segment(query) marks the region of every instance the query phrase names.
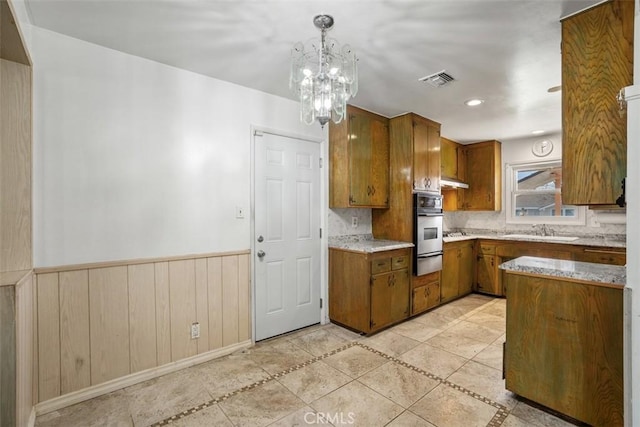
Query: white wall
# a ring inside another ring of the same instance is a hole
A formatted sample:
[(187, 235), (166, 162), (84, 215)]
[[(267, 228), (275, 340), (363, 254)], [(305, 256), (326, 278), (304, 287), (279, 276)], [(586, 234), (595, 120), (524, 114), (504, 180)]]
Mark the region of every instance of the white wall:
[[(446, 212), (444, 217), (445, 229), (470, 229), (502, 231), (519, 231), (530, 232), (534, 229), (531, 225), (507, 224), (506, 219), (505, 201), (506, 193), (506, 176), (505, 165), (509, 163), (517, 163), (553, 160), (560, 160), (562, 156), (562, 137), (559, 133), (523, 139), (502, 144), (502, 212)], [(603, 234), (626, 234), (625, 215), (620, 213), (598, 212), (587, 209), (585, 226), (554, 225), (550, 227), (556, 232), (564, 234), (586, 235)], [(549, 139), (553, 141), (554, 148), (550, 155), (541, 159), (533, 155), (531, 148), (532, 144), (541, 139)], [(616, 223), (610, 223), (610, 221), (624, 222), (622, 224)]]
[(38, 267), (102, 261), (239, 250), (250, 248), (250, 217), (235, 219), (236, 205), (249, 211), (251, 182), (251, 125), (322, 139), (326, 136), (319, 126), (304, 126), (299, 121), (299, 103), (105, 48), (35, 27), (30, 27), (30, 40), (34, 71), (34, 265)]

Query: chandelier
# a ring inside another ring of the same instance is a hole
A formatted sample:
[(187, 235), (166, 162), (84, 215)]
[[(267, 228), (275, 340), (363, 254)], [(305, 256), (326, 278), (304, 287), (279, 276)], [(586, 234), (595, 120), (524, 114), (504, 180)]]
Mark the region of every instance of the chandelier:
[(347, 101), (356, 95), (358, 89), (357, 72), (357, 58), (349, 45), (342, 46), (334, 39), (325, 37), (327, 32), (333, 27), (334, 22), (333, 17), (326, 15), (318, 15), (313, 18), (314, 25), (321, 31), (321, 40), (313, 39), (303, 43), (299, 42), (294, 45), (291, 52), (292, 60), (289, 86), (299, 97), (301, 105), (301, 122), (310, 125), (317, 119), (323, 128), (329, 120), (338, 123), (345, 118)]

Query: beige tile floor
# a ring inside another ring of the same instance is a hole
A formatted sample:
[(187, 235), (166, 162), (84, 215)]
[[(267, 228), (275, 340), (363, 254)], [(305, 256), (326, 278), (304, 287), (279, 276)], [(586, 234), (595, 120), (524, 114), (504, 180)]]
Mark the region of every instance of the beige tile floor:
[(35, 424), (40, 427), (65, 426), (138, 426), (161, 425), (192, 426), (291, 426), (327, 425), (415, 427), (498, 426), (512, 427), (531, 426), (570, 426), (565, 421), (527, 405), (505, 389), (501, 378), (502, 360), (502, 344), (505, 338), (505, 300), (478, 295), (470, 295), (372, 336), (364, 337), (335, 325), (315, 326), (259, 343), (255, 347), (38, 417)]

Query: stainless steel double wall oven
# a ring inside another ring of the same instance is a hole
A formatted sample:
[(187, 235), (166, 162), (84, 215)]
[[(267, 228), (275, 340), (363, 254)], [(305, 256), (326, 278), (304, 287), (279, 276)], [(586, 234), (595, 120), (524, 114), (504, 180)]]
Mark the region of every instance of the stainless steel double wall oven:
[(419, 276), (438, 271), (442, 269), (443, 242), (443, 217), (442, 196), (437, 194), (427, 193), (414, 193), (414, 275)]

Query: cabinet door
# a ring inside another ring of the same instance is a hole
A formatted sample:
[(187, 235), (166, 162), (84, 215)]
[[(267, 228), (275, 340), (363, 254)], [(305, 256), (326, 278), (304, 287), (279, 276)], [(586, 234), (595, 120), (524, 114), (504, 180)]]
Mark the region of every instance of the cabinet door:
[(498, 286), (496, 268), (496, 255), (479, 255), (477, 261), (477, 290), (480, 292), (496, 295), (501, 295), (497, 288)]
[(361, 114), (349, 114), (349, 160), (350, 182), (350, 204), (353, 206), (368, 206), (371, 194), (371, 165), (373, 157), (371, 138), (371, 121), (368, 116)]
[(370, 129), (373, 158), (370, 164), (370, 184), (371, 188), (369, 200), (369, 206), (388, 208), (389, 200), (389, 128), (387, 123), (381, 120), (372, 119)]
[(457, 143), (443, 137), (440, 142), (441, 144), (441, 173), (442, 177), (451, 178), (458, 178), (458, 164)]
[(432, 126), (419, 120), (413, 120), (414, 160), (414, 188), (418, 190), (440, 192), (440, 131), (436, 126)]
[(378, 120), (371, 115), (360, 113), (351, 113), (349, 117), (349, 159), (350, 181), (350, 206), (388, 207), (389, 163), (389, 143), (388, 126), (384, 120)]
[(405, 319), (409, 316), (409, 290), (410, 282), (408, 270), (398, 270), (393, 272), (392, 277), (392, 293), (390, 302), (391, 322), (396, 322)]
[(473, 285), (474, 269), (474, 262), (473, 243), (469, 241), (460, 247), (460, 257), (458, 260), (458, 269), (459, 273), (458, 282), (459, 287), (458, 292), (459, 295), (463, 295), (471, 293)]
[(450, 247), (445, 246), (443, 253), (443, 263), (441, 285), (441, 301), (446, 302), (458, 296), (459, 270), (460, 249), (457, 245)]
[[(634, 1), (617, 0), (606, 2), (562, 21), (562, 102), (563, 126), (562, 147), (563, 155), (562, 198), (564, 204), (581, 205), (614, 204), (621, 193), (621, 181), (626, 176), (627, 116), (619, 114), (619, 107), (616, 97), (620, 89), (633, 84), (633, 71)], [(606, 63), (606, 72), (602, 67)]]
[(501, 146), (499, 142), (495, 141), (488, 141), (467, 146), (466, 151), (466, 179), (469, 184), (469, 189), (465, 190), (464, 205), (464, 210), (501, 210)]
[(392, 283), (394, 273), (387, 273), (378, 275), (372, 276), (371, 289), (371, 330), (377, 330), (393, 322), (392, 311), (390, 308), (390, 302), (392, 301), (394, 292)]
[(440, 144), (440, 130), (434, 126), (427, 126), (427, 189), (429, 191), (440, 192), (441, 167)]
[(421, 122), (414, 120), (413, 123), (413, 148), (414, 146), (413, 169), (414, 189), (419, 190), (427, 190), (428, 178), (429, 173), (428, 154), (429, 147), (428, 140), (428, 130), (427, 125)]

